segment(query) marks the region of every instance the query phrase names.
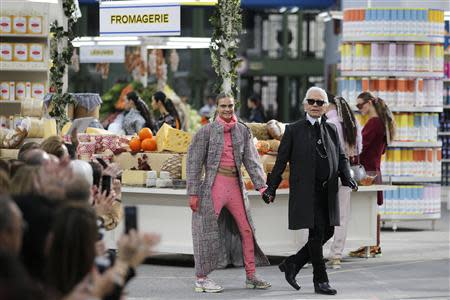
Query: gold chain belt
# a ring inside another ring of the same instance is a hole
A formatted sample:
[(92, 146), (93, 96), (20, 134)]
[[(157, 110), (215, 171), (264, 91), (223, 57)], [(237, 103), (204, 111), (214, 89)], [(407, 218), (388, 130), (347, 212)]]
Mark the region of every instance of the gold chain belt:
[(238, 176), (237, 169), (235, 168), (230, 167), (232, 168), (219, 167), (217, 172), (222, 175), (224, 176), (231, 177), (236, 177)]

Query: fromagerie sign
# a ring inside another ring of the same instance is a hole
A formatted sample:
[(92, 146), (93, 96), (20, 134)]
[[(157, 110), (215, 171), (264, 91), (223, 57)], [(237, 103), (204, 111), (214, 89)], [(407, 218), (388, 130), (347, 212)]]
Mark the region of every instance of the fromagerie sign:
[(80, 62), (83, 63), (125, 63), (125, 46), (80, 46)]
[(171, 36), (180, 35), (180, 5), (176, 3), (146, 3), (146, 1), (102, 1), (100, 5), (100, 36), (122, 36), (126, 35), (141, 36)]

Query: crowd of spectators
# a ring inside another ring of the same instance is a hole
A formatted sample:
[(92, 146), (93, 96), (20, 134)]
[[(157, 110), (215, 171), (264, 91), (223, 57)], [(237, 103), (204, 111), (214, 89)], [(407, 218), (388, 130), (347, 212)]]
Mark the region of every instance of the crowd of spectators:
[[(123, 209), (121, 201), (121, 188), (119, 168), (100, 159), (89, 162), (76, 159), (76, 145), (66, 143), (59, 137), (54, 136), (46, 139), (41, 144), (30, 142), (23, 145), (20, 149), (17, 159), (0, 160), (0, 299), (22, 300), (33, 299), (63, 299), (67, 300), (90, 299), (121, 299), (126, 284), (135, 276), (136, 268), (148, 257), (159, 240), (158, 235), (147, 233), (140, 233), (134, 230), (122, 235), (117, 242), (117, 250), (107, 249), (102, 239), (105, 231), (116, 229), (123, 217)], [(103, 179), (111, 176), (111, 189), (104, 189)]]

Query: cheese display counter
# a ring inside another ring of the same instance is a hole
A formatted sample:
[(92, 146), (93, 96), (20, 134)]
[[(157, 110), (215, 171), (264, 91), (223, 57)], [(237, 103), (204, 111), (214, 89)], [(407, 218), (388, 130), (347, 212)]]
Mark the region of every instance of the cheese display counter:
[[(124, 205), (137, 205), (139, 210), (138, 221), (139, 230), (160, 233), (162, 242), (158, 248), (158, 252), (171, 253), (192, 254), (191, 214), (185, 189), (168, 189), (129, 187), (122, 187), (122, 200)], [(269, 255), (286, 256), (296, 252), (301, 244), (301, 236), (299, 231), (288, 230), (288, 189), (282, 189), (277, 191), (275, 202), (268, 205), (263, 202), (258, 192), (254, 191), (248, 192), (253, 219), (256, 229), (256, 237), (264, 252)], [(396, 190), (396, 186), (382, 185), (374, 185), (372, 186), (361, 186), (358, 192), (353, 192), (351, 199), (352, 216), (350, 222), (347, 240), (366, 244), (376, 244), (376, 217), (378, 210), (376, 202), (378, 191)]]

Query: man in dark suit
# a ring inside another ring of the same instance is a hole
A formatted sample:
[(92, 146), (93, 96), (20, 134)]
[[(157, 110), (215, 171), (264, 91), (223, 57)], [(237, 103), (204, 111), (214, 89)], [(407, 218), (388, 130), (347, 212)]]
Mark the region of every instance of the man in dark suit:
[(312, 87), (307, 92), (304, 100), (305, 118), (287, 126), (280, 145), (276, 162), (272, 171), (268, 177), (267, 183), (268, 187), (263, 195), (264, 202), (272, 202), (275, 197), (275, 192), (281, 181), (281, 176), (289, 161), (290, 167), (289, 187), (289, 229), (294, 230), (309, 228), (308, 242), (298, 253), (287, 258), (279, 266), (289, 284), (299, 291), (300, 287), (295, 278), (301, 269), (309, 260), (313, 264), (313, 279), (315, 292), (320, 294), (335, 295), (337, 291), (330, 287), (323, 257), (323, 245), (334, 235), (334, 226), (339, 226), (338, 180), (340, 176), (342, 184), (357, 191), (357, 185), (351, 175), (348, 160), (340, 145), (337, 131), (334, 125), (326, 122), (325, 112), (328, 101), (326, 92), (320, 88)]

